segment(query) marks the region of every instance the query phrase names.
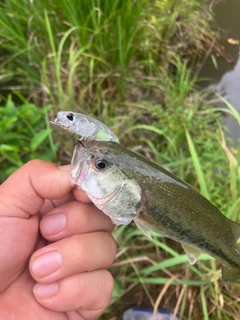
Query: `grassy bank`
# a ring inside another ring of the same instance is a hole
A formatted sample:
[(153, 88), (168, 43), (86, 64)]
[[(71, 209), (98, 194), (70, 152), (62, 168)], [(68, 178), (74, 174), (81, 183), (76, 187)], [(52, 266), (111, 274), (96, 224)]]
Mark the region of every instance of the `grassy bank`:
[(42, 103), (51, 102), (57, 108), (64, 109), (71, 105), (79, 109), (94, 112), (101, 116), (103, 102), (109, 104), (114, 98), (118, 100), (142, 100), (136, 91), (145, 92), (145, 98), (154, 83), (146, 77), (155, 77), (159, 88), (164, 87), (164, 72), (170, 71), (176, 63), (176, 54), (183, 61), (195, 60), (195, 65), (199, 57), (203, 57), (208, 48), (214, 41), (214, 36), (209, 27), (211, 16), (207, 10), (206, 0), (198, 1), (145, 1), (101, 1), (91, 0), (86, 3), (81, 1), (54, 1), (50, 3), (44, 0), (36, 2), (9, 0), (0, 4), (1, 70), (0, 79), (5, 82), (13, 79), (25, 89), (27, 93), (31, 92), (31, 97)]
[[(133, 1), (127, 0), (117, 1), (47, 1), (7, 0), (0, 3), (0, 89), (2, 94), (0, 113), (0, 158), (2, 171), (0, 179), (4, 179), (19, 166), (31, 158), (41, 158), (63, 163), (70, 163), (75, 136), (58, 128), (49, 129), (48, 117), (53, 118), (58, 110), (73, 110), (97, 117), (115, 132), (122, 144), (158, 163), (198, 189), (230, 218), (238, 221), (240, 209), (240, 160), (239, 151), (232, 148), (230, 142), (226, 143), (225, 129), (222, 125), (223, 114), (211, 105), (210, 94), (197, 89), (199, 69), (210, 49), (215, 47), (216, 35), (212, 30), (213, 20), (208, 8), (209, 1), (203, 0)], [(134, 304), (168, 308), (182, 319), (237, 319), (240, 309), (238, 305), (239, 287), (226, 285), (220, 281), (220, 264), (203, 254), (196, 266), (190, 266), (180, 246), (172, 241), (153, 235), (153, 240), (146, 239), (134, 225), (118, 228), (115, 234), (119, 247), (118, 256), (111, 270), (116, 280), (113, 300), (102, 319), (119, 319), (126, 308)], [(6, 98), (6, 92), (11, 93), (12, 98)]]

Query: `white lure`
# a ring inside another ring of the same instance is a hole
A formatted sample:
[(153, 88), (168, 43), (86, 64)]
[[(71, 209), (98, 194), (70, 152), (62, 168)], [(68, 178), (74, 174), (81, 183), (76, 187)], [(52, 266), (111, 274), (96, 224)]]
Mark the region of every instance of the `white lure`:
[(80, 113), (76, 113), (71, 111), (62, 111), (57, 113), (57, 118), (53, 121), (49, 121), (53, 124), (61, 126), (62, 128), (81, 136), (81, 140), (87, 140), (108, 141), (113, 141), (119, 143), (119, 141), (115, 134), (104, 124), (98, 120)]

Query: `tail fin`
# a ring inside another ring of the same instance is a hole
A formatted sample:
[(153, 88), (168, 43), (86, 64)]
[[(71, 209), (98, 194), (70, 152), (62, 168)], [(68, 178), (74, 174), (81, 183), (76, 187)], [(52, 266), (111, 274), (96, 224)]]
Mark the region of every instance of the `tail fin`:
[(229, 283), (233, 283), (240, 282), (240, 268), (234, 268), (230, 267), (222, 266), (222, 277), (223, 281)]

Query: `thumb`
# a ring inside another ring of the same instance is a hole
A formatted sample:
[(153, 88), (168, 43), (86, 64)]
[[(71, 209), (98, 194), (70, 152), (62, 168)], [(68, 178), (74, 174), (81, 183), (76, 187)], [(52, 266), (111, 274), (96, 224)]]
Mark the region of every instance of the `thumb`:
[(0, 208), (0, 216), (6, 216), (26, 218), (36, 213), (42, 206), (46, 198), (51, 200), (60, 199), (67, 195), (71, 189), (69, 179), (69, 172), (60, 170), (57, 165), (39, 160), (33, 160), (25, 164), (7, 179), (0, 187), (0, 197), (1, 201)]
[(46, 199), (60, 199), (66, 196), (71, 189), (69, 179), (69, 172), (60, 170), (56, 165), (39, 160), (33, 160), (24, 165), (8, 178), (0, 187), (0, 241), (1, 245), (0, 250), (0, 292), (10, 285), (20, 274), (27, 264), (30, 255), (34, 249), (37, 241), (38, 233), (38, 217), (37, 213), (44, 203)]

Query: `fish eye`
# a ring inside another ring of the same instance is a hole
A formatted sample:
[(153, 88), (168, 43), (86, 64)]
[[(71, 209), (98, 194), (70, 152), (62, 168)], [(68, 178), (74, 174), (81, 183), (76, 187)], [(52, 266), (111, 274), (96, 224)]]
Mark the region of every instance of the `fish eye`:
[(103, 170), (107, 167), (107, 163), (102, 159), (98, 159), (95, 161), (95, 165), (98, 170)]
[(73, 113), (69, 113), (68, 112), (67, 117), (70, 121), (73, 121), (74, 117), (74, 114)]

